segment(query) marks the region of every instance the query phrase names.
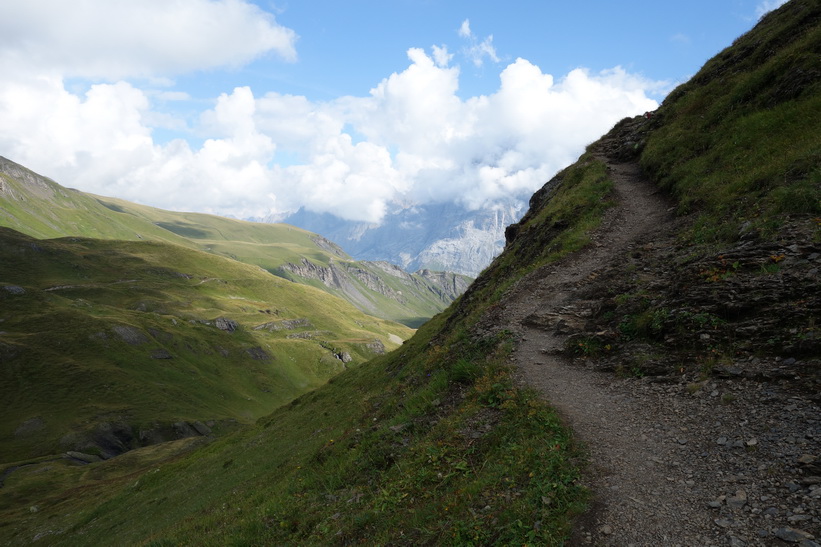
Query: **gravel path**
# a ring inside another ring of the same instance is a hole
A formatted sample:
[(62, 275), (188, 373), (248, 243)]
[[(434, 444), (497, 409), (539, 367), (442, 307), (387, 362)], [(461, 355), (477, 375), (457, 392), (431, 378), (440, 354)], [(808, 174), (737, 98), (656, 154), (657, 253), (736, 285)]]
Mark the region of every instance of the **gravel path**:
[(821, 471), (817, 457), (821, 454), (821, 412), (813, 402), (778, 391), (773, 385), (747, 381), (712, 379), (694, 389), (692, 384), (659, 384), (647, 379), (622, 379), (575, 364), (560, 354), (566, 339), (564, 324), (585, 315), (585, 304), (573, 295), (605, 266), (626, 256), (634, 246), (650, 244), (674, 226), (669, 206), (633, 164), (609, 164), (619, 204), (610, 211), (592, 246), (569, 259), (531, 274), (514, 288), (505, 308), (506, 321), (522, 336), (514, 356), (522, 381), (538, 389), (560, 413), (589, 453), (590, 466), (586, 481), (594, 496), (591, 510), (580, 519), (570, 544), (627, 546), (790, 545), (814, 546), (813, 535), (821, 535)]

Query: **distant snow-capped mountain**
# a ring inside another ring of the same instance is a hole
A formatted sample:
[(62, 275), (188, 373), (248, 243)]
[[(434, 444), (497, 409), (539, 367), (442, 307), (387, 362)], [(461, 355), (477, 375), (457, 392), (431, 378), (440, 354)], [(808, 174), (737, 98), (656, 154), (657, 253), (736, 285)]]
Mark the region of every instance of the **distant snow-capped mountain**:
[(396, 264), (411, 272), (423, 269), (458, 272), (475, 278), (504, 248), (504, 232), (506, 227), (520, 218), (526, 205), (521, 202), (511, 202), (506, 205), (472, 211), (452, 203), (405, 206), (398, 205), (378, 224), (348, 221), (326, 213), (320, 214), (301, 209), (292, 215), (276, 220), (318, 233), (340, 245), (347, 253), (359, 260), (386, 261)]

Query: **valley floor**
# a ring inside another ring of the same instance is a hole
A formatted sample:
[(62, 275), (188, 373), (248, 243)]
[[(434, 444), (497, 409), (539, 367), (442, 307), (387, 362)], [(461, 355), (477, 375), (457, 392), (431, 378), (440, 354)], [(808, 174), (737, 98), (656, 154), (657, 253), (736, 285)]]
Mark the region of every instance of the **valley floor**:
[(591, 246), (568, 261), (540, 269), (519, 282), (505, 304), (503, 324), (510, 325), (521, 337), (514, 358), (522, 382), (537, 388), (562, 415), (589, 453), (588, 486), (593, 492), (593, 507), (578, 521), (571, 545), (734, 545), (817, 545), (811, 538), (821, 536), (821, 488), (816, 457), (821, 453), (821, 409), (809, 398), (775, 383), (713, 376), (697, 384), (683, 374), (678, 378), (621, 377), (594, 369), (593, 360), (566, 358), (567, 325), (592, 313), (580, 296), (607, 268), (620, 263), (636, 249), (662, 245), (675, 223), (669, 206), (633, 164), (608, 163), (620, 204), (612, 210)]

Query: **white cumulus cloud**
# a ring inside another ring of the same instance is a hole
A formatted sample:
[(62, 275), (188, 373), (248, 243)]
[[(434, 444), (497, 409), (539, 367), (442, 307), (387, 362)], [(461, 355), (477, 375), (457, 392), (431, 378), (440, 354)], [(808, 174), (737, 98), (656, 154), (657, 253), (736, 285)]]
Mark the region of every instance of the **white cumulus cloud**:
[(115, 79), (180, 73), (225, 66), (239, 66), (271, 51), (285, 60), (296, 60), (295, 44), (297, 37), (294, 31), (278, 24), (273, 16), (243, 0), (81, 0), (69, 2), (61, 0), (11, 0), (0, 3), (0, 69), (55, 72), (68, 77)]
[(152, 146), (151, 131), (141, 121), (150, 105), (144, 93), (126, 83), (93, 85), (82, 97), (67, 92), (60, 78), (42, 77), (19, 81), (4, 81), (0, 87), (0, 119), (4, 120), (0, 140), (0, 150), (13, 159), (50, 169), (57, 175), (67, 175), (69, 182), (95, 190), (107, 188), (102, 182), (108, 176), (119, 174), (136, 166)]
[(371, 142), (395, 151), (394, 163), (408, 184), (406, 195), (418, 201), (456, 201), (472, 208), (487, 206), (511, 196), (524, 197), (536, 190), (556, 171), (573, 160), (588, 143), (593, 141), (622, 117), (654, 109), (658, 104), (644, 94), (653, 84), (617, 68), (596, 74), (579, 68), (557, 81), (523, 58), (517, 60), (501, 71), (499, 88), (494, 94), (462, 100), (457, 96), (459, 69), (440, 67), (420, 49), (411, 49), (408, 54), (412, 63), (405, 71), (391, 75), (371, 91), (371, 96), (348, 101), (343, 115)]
[[(111, 195), (168, 209), (201, 211), (249, 218), (303, 208), (351, 219), (378, 223), (394, 200), (416, 203), (454, 201), (471, 208), (489, 207), (512, 198), (525, 199), (622, 117), (654, 109), (658, 105), (646, 95), (659, 85), (618, 68), (596, 73), (580, 68), (563, 75), (549, 75), (524, 58), (515, 60), (500, 70), (498, 88), (492, 94), (463, 98), (458, 95), (460, 72), (446, 46), (407, 50), (408, 66), (376, 83), (368, 94), (318, 102), (296, 94), (256, 93), (250, 86), (239, 86), (202, 108), (165, 78), (182, 71), (241, 61), (270, 50), (291, 59), (294, 35), (241, 0), (180, 0), (162, 4), (189, 14), (194, 27), (221, 40), (243, 29), (250, 44), (237, 45), (218, 60), (207, 60), (212, 45), (202, 44), (185, 54), (169, 52), (172, 59), (162, 59), (153, 46), (143, 52), (128, 52), (134, 33), (122, 27), (121, 55), (89, 51), (101, 36), (84, 38), (75, 46), (68, 37), (36, 31), (28, 44), (18, 30), (0, 40), (0, 63), (32, 53), (37, 69), (0, 73), (0, 153), (64, 184), (101, 195)], [(147, 28), (138, 10), (153, 1), (131, 2), (112, 0), (96, 4), (102, 12), (127, 16), (171, 50), (178, 39)], [(66, 83), (71, 74), (112, 78), (125, 74), (146, 76), (161, 90), (144, 90), (129, 82), (97, 83), (80, 90)], [(171, 100), (201, 110), (183, 120), (163, 111), (160, 107)], [(200, 139), (160, 141), (155, 134), (162, 129), (183, 130)], [(61, 3), (30, 2), (41, 10), (47, 4), (74, 22)], [(45, 50), (66, 46), (61, 60), (50, 59)], [(204, 21), (221, 22), (235, 30), (215, 29), (209, 32)], [(477, 42), (466, 19), (462, 26), (464, 37)], [(77, 12), (87, 11), (91, 1), (75, 3)], [(35, 8), (21, 8), (21, 14), (32, 18)], [(89, 68), (71, 58), (91, 58)], [(14, 26), (0, 21), (0, 33)], [(110, 30), (97, 30), (108, 40)], [(482, 58), (499, 59), (485, 51)], [(203, 13), (188, 13), (198, 6)]]
[(432, 48), (432, 52), (434, 60), (437, 66), (442, 67), (447, 67), (454, 56), (455, 55), (448, 52), (447, 46), (438, 46), (434, 45)]

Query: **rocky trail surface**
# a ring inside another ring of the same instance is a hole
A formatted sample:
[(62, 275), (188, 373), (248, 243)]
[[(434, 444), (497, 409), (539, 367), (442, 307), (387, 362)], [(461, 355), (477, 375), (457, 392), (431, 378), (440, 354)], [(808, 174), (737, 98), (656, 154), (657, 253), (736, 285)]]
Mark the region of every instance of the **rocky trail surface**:
[(579, 520), (570, 544), (628, 546), (789, 545), (816, 546), (821, 538), (821, 421), (818, 399), (775, 383), (740, 375), (712, 375), (695, 382), (692, 377), (660, 378), (603, 371), (590, 359), (573, 359), (566, 354), (567, 338), (595, 313), (596, 303), (585, 299), (591, 285), (608, 283), (607, 276), (637, 250), (646, 251), (669, 243), (676, 225), (670, 206), (633, 163), (614, 163), (599, 155), (607, 163), (619, 204), (609, 212), (592, 245), (574, 257), (530, 274), (513, 288), (503, 311), (504, 321), (521, 339), (513, 356), (521, 382), (537, 388), (560, 413), (588, 452), (590, 466), (585, 480), (593, 495), (591, 509)]

